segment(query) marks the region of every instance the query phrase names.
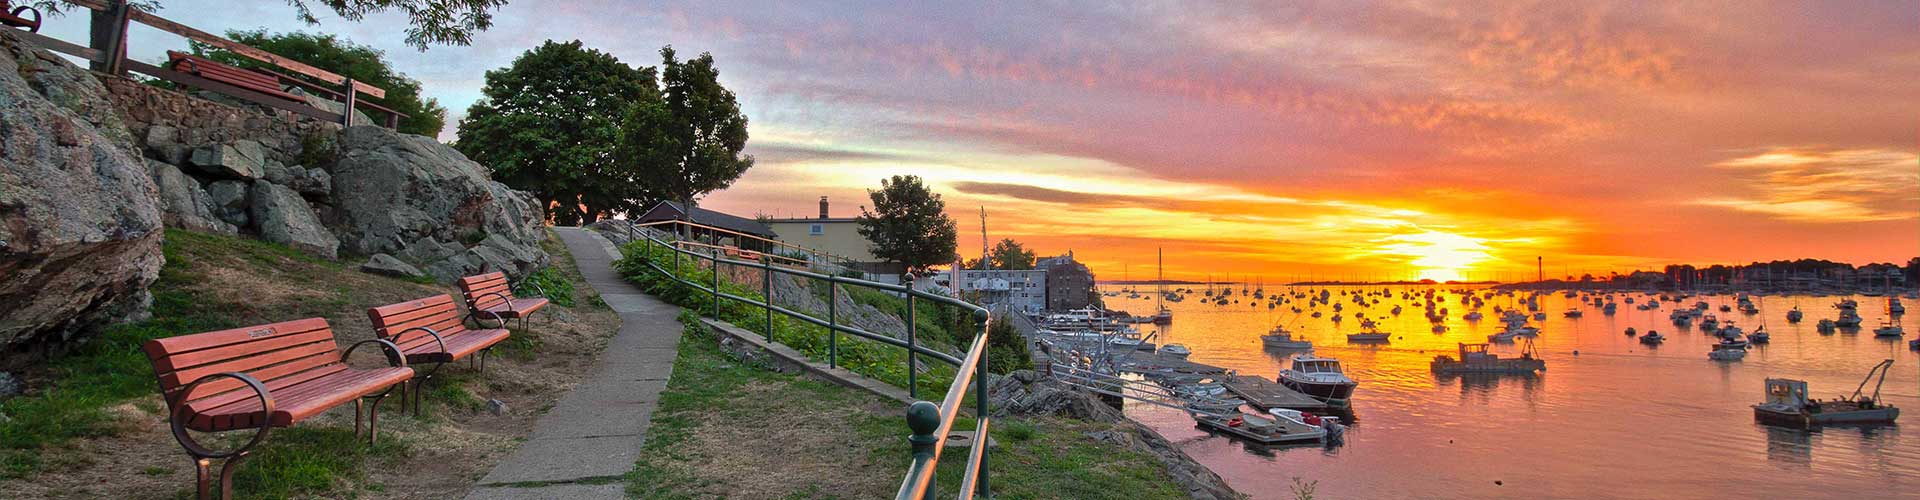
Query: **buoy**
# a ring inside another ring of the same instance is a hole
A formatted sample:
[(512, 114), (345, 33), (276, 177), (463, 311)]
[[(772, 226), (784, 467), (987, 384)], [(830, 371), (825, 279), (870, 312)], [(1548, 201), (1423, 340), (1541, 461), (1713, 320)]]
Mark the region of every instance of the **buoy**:
[(1580, 351), (1578, 350), (1573, 350), (1572, 353), (1574, 356), (1578, 356), (1580, 353)]

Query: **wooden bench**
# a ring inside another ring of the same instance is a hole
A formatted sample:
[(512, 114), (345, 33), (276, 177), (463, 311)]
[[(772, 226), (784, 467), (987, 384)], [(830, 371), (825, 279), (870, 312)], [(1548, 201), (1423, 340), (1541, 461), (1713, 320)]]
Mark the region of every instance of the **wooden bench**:
[[(9, 0), (0, 0), (0, 25), (23, 28), (36, 34), (42, 23), (42, 16), (38, 10), (30, 6), (13, 7)], [(25, 18), (24, 13), (32, 13), (32, 19)]]
[(510, 285), (503, 272), (492, 272), (479, 275), (465, 277), (459, 280), (458, 284), (472, 316), (477, 320), (483, 318), (490, 317), (500, 322), (499, 327), (505, 328), (504, 320), (519, 319), (523, 328), (531, 315), (547, 306), (550, 302), (545, 298), (518, 298), (514, 296)]
[(211, 80), (267, 95), (301, 103), (308, 102), (305, 97), (287, 92), (283, 89), (277, 76), (232, 66), (201, 57), (175, 51), (168, 51), (169, 65), (176, 71), (196, 75)]
[(444, 364), (465, 358), (471, 362), (479, 360), (478, 370), (484, 370), (484, 358), (490, 348), (508, 338), (510, 333), (504, 328), (488, 329), (468, 329), (451, 296), (443, 294), (434, 297), (370, 308), (367, 314), (375, 330), (376, 337), (390, 341), (397, 345), (409, 364), (431, 363), (434, 367), (414, 379), (411, 391), (403, 393), (403, 403), (411, 395), (413, 412), (417, 415), (420, 411), (421, 386)]
[[(414, 375), (395, 344), (379, 339), (362, 340), (340, 353), (328, 323), (321, 317), (151, 340), (143, 345), (170, 410), (169, 419), (173, 435), (196, 461), (198, 498), (207, 498), (211, 459), (225, 459), (220, 478), (222, 498), (230, 498), (233, 469), (274, 427), (287, 427), (351, 401), (355, 407), (355, 437), (360, 436), (362, 398), (373, 397), (366, 433), (371, 445), (377, 434), (378, 403), (394, 388)], [(188, 431), (217, 432), (257, 428), (251, 440), (238, 449), (223, 452), (207, 449), (194, 440)], [(382, 347), (390, 366), (366, 369), (352, 368), (345, 363), (355, 349), (371, 343)]]

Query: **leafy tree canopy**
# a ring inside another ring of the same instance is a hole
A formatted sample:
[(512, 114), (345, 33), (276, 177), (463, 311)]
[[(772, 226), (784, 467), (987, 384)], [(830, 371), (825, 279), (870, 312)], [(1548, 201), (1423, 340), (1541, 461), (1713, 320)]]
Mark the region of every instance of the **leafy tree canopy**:
[(660, 101), (654, 68), (632, 68), (606, 52), (585, 48), (580, 41), (560, 42), (548, 41), (518, 57), (510, 66), (486, 73), (482, 99), (471, 106), (459, 126), (459, 138), (455, 147), (476, 161), (493, 168), (495, 179), (515, 188), (534, 193), (551, 211), (549, 218), (560, 225), (588, 224), (613, 211), (639, 212), (637, 204), (625, 201), (641, 198), (629, 165), (619, 162), (615, 150), (621, 136), (622, 119), (636, 103)]
[[(299, 19), (309, 24), (320, 24), (313, 6), (329, 10), (344, 19), (357, 22), (369, 14), (398, 11), (408, 15), (410, 26), (406, 32), (406, 44), (423, 51), (431, 45), (470, 45), (474, 34), (489, 29), (492, 24), (492, 11), (507, 4), (509, 0), (287, 0), (288, 4), (295, 8)], [(37, 0), (31, 3), (41, 11), (54, 17), (77, 7), (63, 0)], [(158, 12), (164, 2), (158, 0), (130, 1), (131, 6), (150, 12)]]
[(1030, 270), (1034, 268), (1036, 257), (1035, 253), (1014, 240), (1008, 238), (1002, 240), (994, 245), (990, 252), (992, 268), (1001, 270)]
[(672, 46), (661, 48), (661, 99), (637, 101), (625, 118), (620, 141), (622, 161), (630, 164), (635, 177), (629, 180), (640, 189), (642, 206), (661, 201), (676, 201), (691, 207), (696, 197), (727, 187), (753, 165), (754, 157), (742, 154), (748, 138), (747, 119), (742, 113), (734, 93), (720, 84), (712, 55), (707, 53), (686, 61), (678, 61)]
[[(226, 37), (236, 42), (305, 63), (386, 90), (385, 98), (360, 97), (367, 101), (407, 115), (399, 124), (398, 131), (432, 137), (437, 136), (444, 126), (446, 110), (433, 99), (421, 97), (421, 83), (394, 70), (382, 51), (328, 34), (313, 34), (298, 32), (271, 34), (262, 29), (251, 31), (227, 31)], [(274, 69), (271, 65), (199, 42), (190, 42), (194, 54), (235, 66)], [(300, 75), (280, 72), (330, 89), (335, 86)]]
[(936, 265), (950, 263), (957, 258), (957, 224), (945, 212), (944, 202), (916, 176), (904, 175), (882, 180), (881, 190), (868, 190), (874, 211), (863, 210), (857, 221), (859, 233), (868, 239), (875, 256), (902, 265), (910, 272), (921, 273)]

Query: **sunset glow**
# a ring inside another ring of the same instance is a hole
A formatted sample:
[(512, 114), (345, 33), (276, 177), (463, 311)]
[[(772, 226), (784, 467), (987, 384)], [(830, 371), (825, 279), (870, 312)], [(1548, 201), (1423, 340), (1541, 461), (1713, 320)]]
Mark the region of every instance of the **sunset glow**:
[[(1289, 6), (1167, 3), (871, 5), (847, 10), (773, 2), (672, 2), (644, 4), (586, 1), (560, 4), (510, 3), (471, 47), (437, 47), (424, 54), (398, 46), (394, 18), (324, 25), (380, 47), (456, 115), (477, 97), (483, 69), (498, 67), (541, 39), (578, 39), (635, 64), (653, 64), (658, 46), (713, 53), (752, 121), (748, 149), (759, 161), (740, 181), (705, 200), (706, 206), (740, 215), (809, 216), (827, 195), (835, 216), (854, 216), (884, 175), (919, 174), (943, 194), (962, 231), (962, 254), (978, 254), (980, 207), (988, 212), (988, 238), (1017, 238), (1046, 255), (1072, 251), (1105, 279), (1150, 277), (1156, 249), (1165, 248), (1169, 278), (1204, 279), (1208, 274), (1268, 279), (1531, 279), (1540, 256), (1548, 275), (1620, 272), (1675, 262), (1730, 263), (1792, 258), (1902, 262), (1920, 249), (1920, 175), (1914, 117), (1920, 116), (1920, 10), (1904, 3), (1728, 4), (1305, 2)], [(276, 30), (303, 28), (269, 2), (248, 5)], [(182, 3), (168, 10), (190, 24), (207, 10)]]

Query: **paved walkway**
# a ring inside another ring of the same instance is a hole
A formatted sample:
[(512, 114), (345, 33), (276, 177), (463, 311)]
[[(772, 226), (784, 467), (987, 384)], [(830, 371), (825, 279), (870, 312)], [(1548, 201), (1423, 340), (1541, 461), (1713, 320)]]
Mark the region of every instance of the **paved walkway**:
[(676, 319), (679, 308), (647, 295), (619, 277), (611, 267), (618, 250), (600, 235), (576, 228), (554, 228), (562, 241), (567, 245), (586, 280), (621, 317), (622, 323), (590, 375), (538, 420), (534, 429), (522, 446), (479, 481), (466, 498), (472, 500), (565, 498), (569, 500), (625, 498), (621, 476), (632, 469), (646, 436), (657, 401), (670, 376), (682, 328)]

